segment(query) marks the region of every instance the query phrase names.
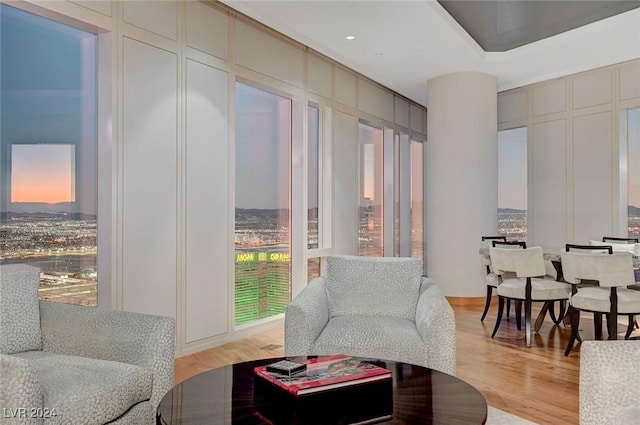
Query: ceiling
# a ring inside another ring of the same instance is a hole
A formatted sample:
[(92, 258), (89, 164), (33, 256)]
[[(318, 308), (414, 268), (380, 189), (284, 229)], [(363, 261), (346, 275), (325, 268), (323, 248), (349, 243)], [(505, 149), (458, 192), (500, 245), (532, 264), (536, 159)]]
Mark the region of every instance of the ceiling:
[[(414, 0), (301, 0), (295, 1), (253, 0), (222, 0), (225, 4), (250, 17), (265, 24), (426, 107), (428, 92), (428, 80), (440, 75), (461, 71), (483, 72), (496, 76), (499, 91), (510, 89), (640, 57), (640, 1), (551, 1), (500, 0), (496, 1), (458, 1)], [(448, 13), (443, 4), (461, 16), (470, 13), (475, 19), (467, 19), (468, 32)], [(503, 45), (481, 47), (485, 42), (477, 32)], [(347, 35), (355, 36), (354, 40), (346, 40)], [(543, 2), (547, 12), (539, 8)], [(487, 25), (477, 25), (478, 20)]]

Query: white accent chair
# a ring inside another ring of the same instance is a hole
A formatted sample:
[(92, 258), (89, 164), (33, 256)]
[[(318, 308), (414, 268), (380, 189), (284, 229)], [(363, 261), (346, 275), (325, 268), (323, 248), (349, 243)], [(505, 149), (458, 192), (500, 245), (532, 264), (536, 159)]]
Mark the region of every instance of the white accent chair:
[[(626, 316), (640, 314), (640, 291), (631, 290), (626, 287), (634, 282), (633, 263), (631, 253), (621, 252), (610, 254), (567, 252), (562, 254), (562, 267), (565, 281), (573, 285), (572, 292), (568, 314), (571, 322), (571, 335), (565, 351), (567, 357), (570, 353), (577, 337), (581, 311), (605, 314), (607, 318), (608, 339), (613, 340), (617, 339), (617, 316), (621, 314)], [(598, 281), (598, 286), (579, 286), (582, 280)], [(633, 326), (633, 321), (629, 320), (629, 326)]]
[(640, 369), (637, 362), (640, 357), (640, 341), (586, 341), (581, 345), (580, 354), (579, 400), (579, 425), (609, 425), (632, 424), (638, 423), (640, 416), (640, 407), (637, 396), (640, 392)]
[(456, 344), (455, 317), (452, 309), (433, 279), (421, 276), (420, 260), (413, 258), (340, 256), (327, 257), (327, 275), (312, 280), (287, 307), (285, 315), (285, 356), (328, 355), (342, 353), (354, 356), (385, 359), (420, 365), (454, 375), (456, 370)]
[(0, 424), (81, 424), (150, 425), (155, 423), (155, 411), (161, 399), (173, 385), (174, 373), (175, 326), (173, 318), (37, 300), (40, 269), (24, 264), (0, 265), (0, 407), (5, 409), (0, 416)]
[[(555, 301), (568, 301), (570, 286), (566, 283), (545, 279), (546, 270), (542, 247), (532, 247), (525, 249), (516, 249), (494, 248), (490, 249), (491, 262), (495, 273), (500, 276), (502, 281), (497, 288), (499, 299), (498, 313), (495, 326), (491, 337), (493, 338), (499, 329), (504, 307), (505, 300), (510, 299), (522, 302), (525, 308), (525, 337), (527, 346), (531, 347), (531, 310), (533, 302), (544, 302), (547, 306)], [(518, 277), (505, 279), (504, 274), (512, 271)]]

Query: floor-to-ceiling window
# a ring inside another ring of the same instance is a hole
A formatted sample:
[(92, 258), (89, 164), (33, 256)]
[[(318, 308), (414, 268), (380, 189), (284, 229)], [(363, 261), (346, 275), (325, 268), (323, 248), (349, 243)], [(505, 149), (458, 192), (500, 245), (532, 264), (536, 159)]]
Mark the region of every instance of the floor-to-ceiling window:
[(424, 179), (423, 169), (424, 163), (423, 158), (423, 144), (421, 141), (411, 140), (410, 144), (411, 160), (411, 196), (410, 209), (411, 223), (411, 235), (410, 239), (411, 249), (411, 256), (420, 259), (424, 264), (424, 233), (423, 229), (424, 217)]
[(627, 110), (627, 210), (627, 221), (628, 237), (633, 237), (640, 238), (640, 108), (636, 108)]
[(291, 102), (288, 98), (242, 83), (236, 83), (235, 195), (235, 324), (241, 324), (283, 313), (290, 300), (290, 157), (291, 135)]
[(498, 131), (498, 234), (507, 236), (509, 240), (527, 241), (527, 155), (527, 127), (522, 127)]
[(0, 263), (27, 263), (41, 268), (40, 299), (86, 305), (97, 305), (97, 262), (97, 192), (96, 61), (97, 35), (5, 5), (0, 5), (0, 122)]
[(360, 173), (359, 184), (359, 230), (358, 241), (359, 255), (372, 256), (383, 256), (383, 136), (383, 130), (362, 122), (359, 123), (359, 169)]
[(331, 174), (329, 165), (330, 141), (326, 136), (331, 131), (323, 131), (326, 124), (325, 115), (330, 114), (330, 110), (315, 104), (308, 104), (307, 109), (307, 253), (307, 275), (309, 281), (324, 273), (326, 256), (330, 253), (331, 243)]

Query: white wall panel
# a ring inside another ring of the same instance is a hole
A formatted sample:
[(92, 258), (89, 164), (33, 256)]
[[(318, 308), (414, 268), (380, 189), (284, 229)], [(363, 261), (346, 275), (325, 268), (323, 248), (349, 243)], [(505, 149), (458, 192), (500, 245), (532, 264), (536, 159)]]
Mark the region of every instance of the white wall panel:
[(558, 80), (538, 85), (533, 87), (532, 94), (532, 112), (533, 116), (538, 116), (553, 113), (563, 112), (566, 111), (566, 84), (565, 80)]
[(124, 9), (124, 20), (125, 22), (173, 40), (177, 40), (177, 1), (149, 0), (135, 0), (133, 1), (123, 1)]
[(126, 38), (123, 47), (123, 104), (122, 223), (122, 286), (123, 306), (125, 310), (176, 317), (177, 239), (177, 166), (176, 155), (177, 111), (177, 58), (175, 54)]
[(404, 99), (400, 97), (396, 96), (394, 101), (395, 105), (394, 107), (395, 113), (395, 123), (404, 127), (409, 127), (409, 103)]
[(613, 234), (613, 205), (612, 136), (612, 112), (604, 112), (596, 114), (576, 117), (573, 122), (573, 132), (574, 186), (573, 190), (574, 204), (574, 241), (582, 243), (594, 239), (599, 239), (603, 236)]
[(328, 98), (332, 98), (332, 66), (330, 62), (316, 55), (309, 53), (307, 56), (308, 63), (307, 76), (307, 89), (315, 93)]
[(358, 204), (359, 200), (358, 181), (358, 121), (356, 117), (335, 110), (333, 116), (333, 144), (332, 149), (334, 204), (334, 245), (336, 254), (343, 254), (358, 255)]
[(111, 1), (105, 0), (72, 0), (72, 2), (107, 16), (112, 16), (112, 6)]
[(418, 107), (412, 104), (410, 106), (410, 126), (411, 130), (416, 131), (422, 133), (427, 133), (426, 124), (426, 115), (423, 109)]
[(498, 123), (502, 123), (517, 120), (522, 120), (528, 118), (528, 112), (527, 91), (523, 90), (516, 91), (498, 95)]
[(640, 60), (637, 60), (621, 66), (619, 73), (619, 80), (620, 100), (627, 100), (635, 98), (640, 98)]
[(579, 76), (573, 79), (573, 108), (576, 109), (605, 104), (611, 103), (612, 99), (612, 74), (611, 70), (606, 70), (587, 73)]
[(242, 66), (291, 84), (297, 87), (303, 87), (304, 79), (304, 53), (302, 49), (273, 36), (268, 33), (241, 21), (236, 21), (236, 63)]
[(340, 67), (334, 66), (335, 89), (334, 100), (341, 103), (352, 107), (356, 107), (356, 76), (352, 73)]
[(186, 17), (187, 45), (222, 59), (228, 59), (228, 38), (229, 18), (228, 14), (200, 1), (188, 1), (186, 4)]
[(391, 122), (393, 121), (394, 97), (392, 93), (377, 86), (364, 79), (360, 78), (358, 81), (358, 104), (360, 110)]
[(532, 223), (533, 232), (528, 235), (529, 244), (551, 247), (560, 247), (567, 243), (567, 201), (566, 188), (567, 184), (566, 175), (566, 141), (567, 125), (565, 119), (556, 120), (533, 124), (532, 129), (532, 158), (530, 162), (532, 168), (532, 194), (529, 212)]
[(227, 73), (188, 59), (187, 63), (186, 132), (186, 206), (185, 215), (186, 237), (185, 251), (186, 291), (186, 343), (224, 333), (228, 330), (229, 254), (229, 219), (228, 215), (229, 173), (228, 107), (229, 101)]

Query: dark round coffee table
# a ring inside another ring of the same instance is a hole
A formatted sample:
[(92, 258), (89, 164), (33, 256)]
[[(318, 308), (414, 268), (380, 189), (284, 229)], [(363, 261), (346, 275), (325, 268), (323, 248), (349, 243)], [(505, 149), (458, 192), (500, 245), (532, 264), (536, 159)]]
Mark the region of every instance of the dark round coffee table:
[(190, 378), (172, 388), (160, 402), (157, 412), (157, 424), (169, 425), (276, 424), (333, 424), (366, 423), (411, 424), (484, 424), (487, 416), (487, 404), (480, 392), (467, 383), (453, 376), (423, 367), (393, 361), (364, 359), (393, 371), (391, 380), (354, 386), (296, 397), (255, 376), (253, 371), (255, 367), (281, 360), (281, 358), (273, 358), (235, 364), (207, 371)]

